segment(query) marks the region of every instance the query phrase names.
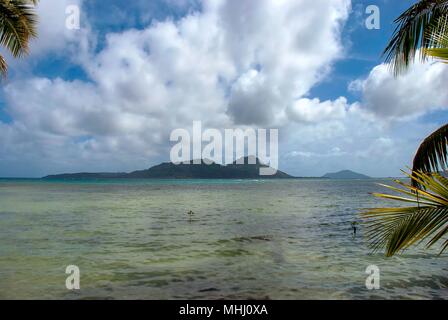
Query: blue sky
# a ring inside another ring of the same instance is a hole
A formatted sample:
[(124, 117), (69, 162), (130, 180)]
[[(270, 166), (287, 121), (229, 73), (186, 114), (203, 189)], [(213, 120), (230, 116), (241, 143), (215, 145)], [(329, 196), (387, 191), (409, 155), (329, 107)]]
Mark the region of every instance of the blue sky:
[[(9, 78), (3, 82), (0, 92), (0, 177), (37, 177), (52, 173), (86, 171), (129, 171), (145, 168), (169, 159), (169, 133), (176, 128), (190, 128), (193, 120), (200, 120), (208, 127), (221, 129), (235, 127), (276, 128), (280, 130), (280, 168), (294, 175), (318, 176), (330, 171), (351, 169), (374, 176), (391, 176), (400, 174), (400, 169), (410, 164), (414, 151), (423, 137), (447, 121), (448, 96), (442, 88), (447, 79), (445, 66), (435, 63), (417, 64), (405, 75), (396, 80), (383, 63), (381, 54), (394, 28), (393, 20), (415, 1), (367, 0), (317, 0), (312, 2), (301, 0), (268, 1), (180, 0), (137, 1), (63, 0), (42, 0), (38, 9), (40, 17), (40, 36), (32, 43), (30, 57), (14, 61), (6, 54), (10, 67)], [(78, 5), (81, 15), (81, 30), (68, 30), (65, 26), (67, 5)], [(381, 15), (381, 30), (369, 30), (365, 27), (366, 9), (370, 5), (378, 5)]]
[[(346, 57), (335, 63), (333, 74), (324, 83), (315, 87), (311, 93), (329, 100), (342, 95), (350, 96), (351, 93), (347, 90), (349, 82), (360, 77), (367, 75), (373, 67), (379, 64), (383, 61), (382, 54), (387, 43), (395, 28), (394, 19), (416, 1), (409, 0), (391, 1), (383, 0), (360, 0), (352, 2), (353, 11), (347, 22), (342, 36), (344, 47), (346, 51)], [(379, 30), (374, 29), (370, 30), (365, 27), (365, 19), (369, 16), (365, 12), (367, 6), (374, 5), (380, 7), (381, 19), (381, 24)]]

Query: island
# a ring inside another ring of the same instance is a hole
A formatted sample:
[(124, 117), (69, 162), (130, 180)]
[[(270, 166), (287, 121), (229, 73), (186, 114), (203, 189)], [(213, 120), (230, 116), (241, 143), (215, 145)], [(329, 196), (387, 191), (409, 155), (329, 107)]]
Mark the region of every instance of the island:
[(345, 170), (341, 171), (333, 173), (329, 173), (325, 174), (322, 178), (329, 179), (339, 179), (343, 180), (362, 179), (372, 179), (369, 176), (354, 172), (350, 170)]
[(249, 164), (249, 158), (245, 156), (243, 164), (236, 161), (231, 164), (225, 165), (216, 164), (210, 161), (200, 160), (200, 164), (193, 164), (193, 160), (188, 163), (175, 164), (170, 162), (162, 163), (145, 170), (136, 171), (128, 173), (70, 173), (51, 175), (41, 178), (48, 180), (58, 180), (62, 179), (67, 180), (100, 179), (293, 179), (294, 177), (286, 173), (279, 170), (273, 175), (269, 176), (260, 176), (260, 168), (269, 166), (263, 165), (257, 157), (255, 160), (255, 164)]

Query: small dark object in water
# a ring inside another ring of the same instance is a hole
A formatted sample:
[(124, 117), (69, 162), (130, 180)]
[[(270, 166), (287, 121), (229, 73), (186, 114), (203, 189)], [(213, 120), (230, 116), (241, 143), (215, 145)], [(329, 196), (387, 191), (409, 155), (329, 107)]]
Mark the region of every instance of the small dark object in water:
[(188, 212), (187, 213), (189, 217), (189, 222), (191, 223), (193, 221), (192, 217), (194, 216), (194, 212), (191, 210)]
[(219, 289), (212, 287), (210, 288), (208, 288), (199, 290), (199, 292), (213, 292), (220, 291)]
[(356, 236), (357, 230), (357, 222), (352, 222), (353, 234), (354, 238)]

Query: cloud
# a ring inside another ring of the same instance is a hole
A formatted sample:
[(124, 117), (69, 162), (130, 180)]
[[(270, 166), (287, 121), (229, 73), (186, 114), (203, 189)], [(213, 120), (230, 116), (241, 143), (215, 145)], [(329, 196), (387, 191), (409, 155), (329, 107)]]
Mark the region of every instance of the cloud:
[(312, 5), (307, 1), (246, 1), (242, 7), (240, 3), (229, 1), (220, 10), (224, 27), (225, 48), (233, 62), (239, 75), (231, 87), (228, 113), (235, 123), (251, 125), (266, 125), (280, 122), (286, 109), (296, 98), (306, 95), (310, 89), (328, 74), (332, 63), (342, 55), (342, 47), (340, 41), (340, 32), (350, 10), (350, 1), (315, 1)]
[[(81, 36), (82, 30), (71, 30), (66, 27), (66, 21), (68, 17), (66, 10), (68, 6), (77, 6), (80, 10), (80, 15), (83, 11), (81, 9), (83, 4), (83, 0), (43, 0), (38, 3), (37, 8), (37, 13), (39, 18), (38, 31), (38, 37), (32, 41), (30, 53), (36, 57), (50, 51), (65, 50), (70, 42), (79, 46), (79, 43), (84, 35)], [(87, 28), (84, 14), (79, 21), (83, 23), (83, 27)]]
[[(174, 128), (190, 127), (193, 120), (201, 120), (205, 126), (223, 128), (237, 124), (271, 126), (285, 123), (287, 108), (304, 95), (329, 72), (332, 62), (341, 57), (340, 31), (350, 9), (350, 0), (315, 0), (312, 5), (306, 0), (256, 1), (237, 2), (217, 0), (204, 1), (200, 11), (191, 11), (181, 19), (175, 20), (154, 21), (144, 29), (132, 29), (106, 35), (104, 44), (98, 52), (94, 45), (95, 34), (90, 30), (88, 21), (83, 21), (81, 30), (77, 33), (63, 27), (65, 20), (65, 5), (75, 3), (83, 5), (81, 1), (50, 1), (43, 1), (39, 9), (41, 15), (40, 38), (33, 46), (35, 57), (44, 57), (46, 52), (73, 54), (72, 62), (78, 63), (87, 75), (89, 81), (54, 79), (39, 77), (15, 78), (4, 89), (7, 111), (13, 119), (12, 124), (3, 124), (1, 130), (8, 132), (8, 138), (2, 138), (2, 153), (10, 152), (9, 158), (18, 150), (27, 146), (32, 153), (33, 162), (41, 165), (40, 173), (51, 168), (65, 168), (72, 171), (83, 163), (87, 166), (101, 159), (116, 164), (117, 169), (139, 168), (144, 157), (148, 162), (155, 157), (168, 155), (169, 134)], [(132, 156), (135, 160), (123, 165)], [(177, 3), (184, 7), (185, 0)], [(12, 147), (12, 140), (18, 145)]]
[(244, 125), (257, 125), (266, 126), (275, 122), (276, 113), (274, 111), (275, 106), (279, 109), (277, 114), (281, 113), (281, 108), (285, 103), (284, 99), (278, 90), (276, 90), (267, 84), (267, 77), (262, 72), (252, 69), (246, 73), (241, 75), (235, 82), (231, 88), (231, 90), (227, 113), (233, 120), (235, 124)]
[(359, 108), (358, 104), (349, 105), (345, 97), (341, 97), (334, 101), (326, 101), (322, 102), (317, 98), (312, 99), (304, 98), (297, 100), (287, 111), (290, 119), (297, 122), (313, 123), (331, 120), (339, 120), (343, 119), (347, 116), (347, 112), (349, 112), (353, 109)]
[[(385, 65), (378, 66), (365, 78), (351, 83), (351, 89), (360, 92), (360, 101), (351, 102), (345, 97), (323, 101), (309, 96), (312, 89), (330, 74), (334, 62), (343, 57), (341, 32), (350, 10), (350, 0), (250, 0), (242, 2), (218, 0), (203, 1), (199, 10), (196, 1), (165, 0), (188, 13), (180, 18), (169, 16), (159, 21), (149, 18), (147, 26), (106, 33), (100, 47), (95, 45), (98, 31), (90, 29), (89, 13), (82, 16), (82, 30), (68, 31), (60, 26), (65, 20), (65, 5), (74, 1), (42, 0), (42, 17), (41, 36), (34, 45), (32, 59), (45, 59), (47, 54), (68, 55), (67, 64), (77, 64), (86, 73), (86, 79), (70, 80), (18, 73), (3, 89), (6, 112), (13, 118), (11, 123), (0, 123), (0, 176), (33, 176), (70, 171), (127, 171), (143, 168), (169, 158), (169, 134), (176, 128), (189, 129), (195, 120), (201, 120), (204, 127), (223, 129), (237, 126), (272, 127), (280, 129), (282, 162), (279, 167), (298, 175), (321, 175), (326, 172), (349, 168), (373, 175), (396, 173), (408, 162), (422, 133), (431, 131), (433, 124), (419, 124), (414, 117), (446, 104), (446, 90), (442, 91), (445, 65), (419, 65), (403, 78), (394, 79)], [(407, 122), (395, 122), (406, 112), (412, 119)], [(408, 133), (407, 125), (413, 125), (418, 133)], [(185, 8), (194, 2), (190, 10)], [(80, 6), (87, 5), (77, 0)]]
[(448, 68), (445, 64), (428, 62), (426, 63), (417, 62), (412, 65), (407, 73), (395, 78), (388, 65), (382, 64), (375, 67), (370, 73), (367, 78), (354, 81), (350, 85), (350, 89), (361, 93), (362, 99), (361, 103), (365, 109), (373, 113), (379, 118), (387, 120), (405, 120), (411, 118), (415, 118), (430, 111), (448, 109), (448, 90), (446, 90), (446, 84), (448, 81)]

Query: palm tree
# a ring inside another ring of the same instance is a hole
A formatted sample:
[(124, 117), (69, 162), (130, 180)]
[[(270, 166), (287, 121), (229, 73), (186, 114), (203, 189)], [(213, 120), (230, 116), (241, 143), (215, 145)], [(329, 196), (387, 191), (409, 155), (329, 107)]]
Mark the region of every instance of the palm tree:
[[(443, 62), (448, 63), (448, 0), (420, 0), (399, 16), (395, 21), (397, 26), (391, 39), (384, 52), (386, 62), (390, 64), (394, 72), (397, 76), (404, 72), (415, 59), (418, 54), (423, 62), (429, 57), (441, 60)], [(424, 140), (416, 153), (413, 164), (413, 171), (417, 171), (430, 172), (439, 170), (439, 166), (446, 169), (447, 160), (448, 125), (444, 125)], [(419, 186), (418, 181), (414, 180), (412, 182), (415, 187)]]
[(386, 256), (392, 256), (414, 244), (429, 239), (427, 243), (427, 248), (431, 247), (439, 241), (444, 240), (440, 254), (448, 247), (448, 240), (443, 238), (448, 234), (448, 179), (437, 173), (430, 173), (414, 172), (408, 175), (412, 180), (416, 180), (425, 188), (417, 188), (409, 183), (404, 183), (398, 180), (394, 180), (401, 188), (385, 185), (381, 185), (406, 196), (401, 196), (385, 194), (373, 194), (381, 198), (390, 199), (413, 204), (412, 206), (381, 208), (369, 209), (362, 213), (366, 230), (366, 235), (369, 242), (374, 251), (386, 248)]
[(445, 12), (445, 15), (439, 18), (436, 25), (428, 31), (429, 35), (428, 36), (429, 41), (428, 46), (424, 51), (425, 54), (434, 58), (438, 59), (443, 62), (448, 63), (448, 18)]
[(415, 59), (415, 57), (419, 55), (422, 61), (426, 60), (427, 56), (431, 56), (444, 59), (446, 62), (447, 50), (447, 30), (448, 0), (420, 0), (399, 16), (395, 21), (397, 26), (393, 35), (383, 54), (384, 54), (386, 62), (390, 64), (395, 74), (398, 75), (406, 70)]
[[(0, 0), (0, 44), (8, 49), (14, 57), (20, 57), (28, 54), (29, 48), (29, 39), (37, 36), (37, 17), (34, 8), (38, 1), (39, 0)], [(0, 73), (4, 76), (6, 76), (8, 68), (6, 61), (0, 53)]]
[[(415, 204), (413, 206), (369, 209), (362, 213), (367, 229), (367, 237), (374, 250), (386, 249), (386, 255), (391, 256), (403, 250), (416, 243), (429, 239), (427, 246), (430, 247), (444, 239), (448, 232), (448, 180), (438, 173), (439, 169), (446, 170), (448, 162), (448, 123), (426, 138), (418, 149), (414, 158), (412, 172), (407, 175), (412, 180), (409, 184), (394, 180), (401, 188), (384, 185), (383, 186), (399, 193), (406, 195), (406, 197), (384, 194), (373, 194), (377, 197)], [(418, 54), (423, 62), (429, 57), (436, 58), (448, 64), (448, 0), (420, 0), (396, 19), (397, 27), (393, 36), (384, 53), (388, 62), (397, 76), (404, 72), (415, 59)], [(448, 239), (442, 245), (441, 254), (448, 246)]]
[[(413, 165), (413, 171), (418, 171), (427, 172), (438, 171), (441, 167), (443, 170), (447, 168), (447, 162), (448, 124), (446, 124), (426, 138), (420, 146), (414, 158)], [(443, 62), (448, 63), (448, 11), (446, 11), (444, 16), (440, 16), (436, 25), (427, 31), (428, 37), (428, 47), (423, 50), (423, 53), (434, 58), (439, 59)], [(413, 185), (416, 187), (421, 187), (417, 181), (413, 179)], [(448, 4), (448, 0), (444, 2), (446, 10)]]
[[(444, 170), (447, 168), (448, 160), (447, 154), (448, 134), (448, 124), (444, 125), (429, 136), (423, 141), (417, 151), (413, 161), (413, 171), (430, 172), (439, 171), (440, 169)], [(413, 186), (417, 187), (421, 186), (418, 181), (414, 179), (413, 182)]]

